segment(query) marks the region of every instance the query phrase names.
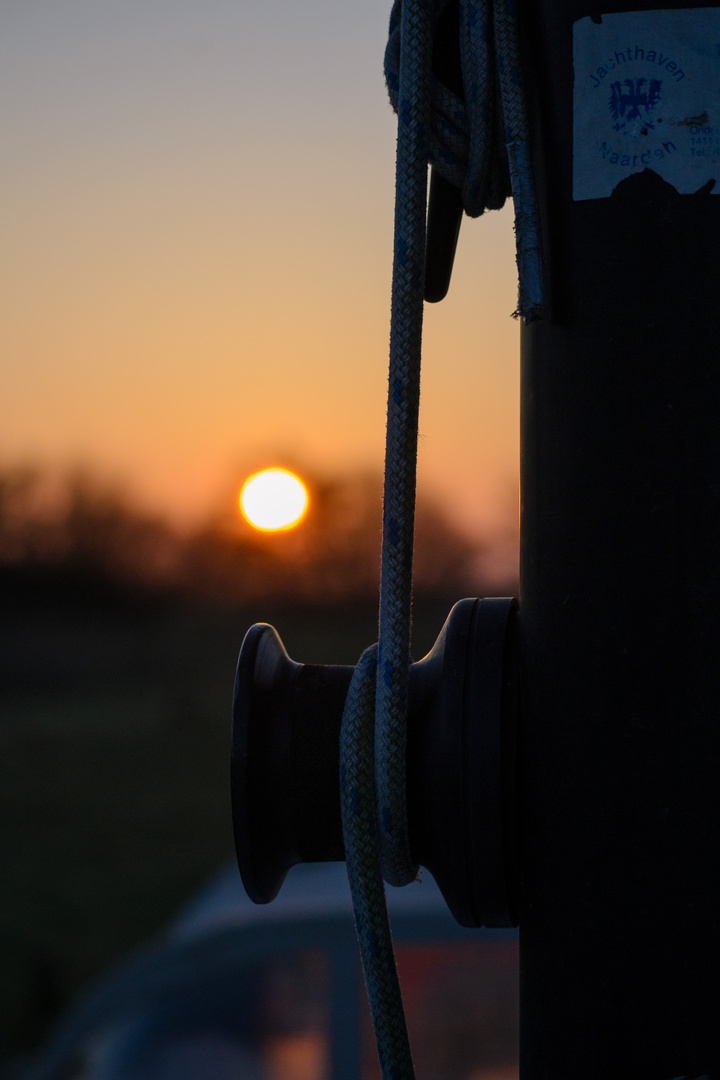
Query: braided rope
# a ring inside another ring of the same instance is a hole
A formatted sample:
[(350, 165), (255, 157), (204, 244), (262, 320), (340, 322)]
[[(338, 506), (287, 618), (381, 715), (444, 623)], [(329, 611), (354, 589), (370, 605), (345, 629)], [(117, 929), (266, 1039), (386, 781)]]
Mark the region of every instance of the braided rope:
[(407, 676), (410, 659), (410, 639), (415, 495), (425, 255), (425, 213), (427, 193), (427, 141), (429, 102), (428, 90), (432, 50), (432, 0), (407, 0), (401, 13), (402, 59), (399, 76), (394, 255), (383, 518), (383, 534), (379, 626), (379, 674), (376, 697), (375, 775), (381, 863), (384, 879), (394, 885), (404, 885), (414, 879), (418, 871), (411, 858), (408, 840), (405, 783)]
[(432, 0), (406, 0), (401, 19), (402, 58), (398, 79), (398, 128), (393, 283), (383, 519), (383, 542), (378, 646), (366, 650), (357, 666), (346, 699), (341, 731), (340, 774), (342, 820), (348, 872), (362, 961), (383, 1080), (413, 1080), (414, 1073), (395, 961), (382, 875), (393, 884), (406, 884), (417, 875), (409, 849), (405, 779), (407, 682), (409, 664), (416, 465), (424, 279), (427, 172), (428, 92), (432, 47)]
[(530, 163), (528, 144), (527, 118), (520, 64), (514, 0), (494, 0), (494, 21), (498, 60), (498, 70), (505, 121), (506, 143), (515, 211), (515, 224), (519, 278), (518, 312), (527, 322), (542, 317), (545, 307), (545, 294), (539, 212)]
[(384, 1080), (413, 1080), (414, 1073), (393, 949), (384, 887), (380, 869), (373, 770), (373, 753), (375, 721), (375, 691), (378, 646), (374, 645), (364, 652), (353, 675), (346, 699), (341, 729), (340, 778), (341, 808), (347, 865), (356, 925), (382, 1076)]
[(413, 1080), (414, 1073), (395, 961), (383, 881), (402, 886), (416, 877), (408, 836), (406, 794), (406, 727), (412, 591), (412, 568), (425, 256), (428, 159), (462, 189), (465, 208), (473, 215), (502, 205), (512, 186), (517, 218), (520, 311), (528, 321), (541, 313), (543, 302), (542, 263), (538, 216), (527, 151), (527, 135), (512, 0), (460, 0), (460, 33), (465, 103), (431, 76), (432, 34), (435, 21), (450, 0), (396, 0), (391, 17), (385, 73), (398, 120), (392, 311), (385, 472), (379, 643), (364, 652), (351, 679), (342, 719), (340, 757), (341, 812), (348, 873), (359, 942), (383, 1080)]
[[(520, 67), (514, 0), (459, 0), (460, 52), (464, 99), (456, 95), (433, 76), (431, 80), (430, 130), (428, 134), (428, 161), (450, 182), (461, 189), (464, 211), (470, 216), (479, 216), (486, 210), (499, 209), (511, 193), (515, 204), (517, 254), (519, 284), (518, 313), (527, 323), (542, 316), (546, 305), (539, 213), (529, 160), (526, 112)], [(395, 0), (390, 25), (390, 34), (385, 55), (385, 76), (391, 103), (398, 110), (399, 69), (401, 49), (400, 28), (403, 0)], [(435, 24), (452, 0), (436, 0), (433, 17)]]

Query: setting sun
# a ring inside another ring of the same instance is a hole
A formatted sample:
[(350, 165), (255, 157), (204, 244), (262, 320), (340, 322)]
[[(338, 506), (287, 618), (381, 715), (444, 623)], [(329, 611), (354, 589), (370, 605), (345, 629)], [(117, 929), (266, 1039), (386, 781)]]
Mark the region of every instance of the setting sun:
[(305, 514), (308, 504), (308, 492), (302, 481), (290, 471), (280, 468), (271, 468), (260, 471), (248, 478), (242, 488), (239, 499), (241, 511), (248, 522), (255, 528), (262, 531), (274, 531), (290, 529), (299, 524)]

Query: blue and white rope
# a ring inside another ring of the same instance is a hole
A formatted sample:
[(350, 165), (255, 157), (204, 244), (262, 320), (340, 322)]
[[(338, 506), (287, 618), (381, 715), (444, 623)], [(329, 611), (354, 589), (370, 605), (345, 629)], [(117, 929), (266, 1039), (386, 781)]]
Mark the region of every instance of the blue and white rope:
[(417, 871), (410, 856), (405, 791), (407, 680), (410, 655), (413, 544), (424, 283), (427, 185), (427, 149), (429, 110), (429, 82), (432, 54), (433, 0), (408, 0), (403, 10), (400, 32), (402, 40), (399, 76), (393, 280), (383, 516), (383, 533), (379, 625), (378, 674), (376, 696), (375, 778), (381, 863), (384, 879), (394, 885), (405, 885), (415, 878)]
[(355, 670), (347, 696), (342, 723), (340, 762), (340, 788), (347, 868), (368, 995), (383, 1080), (412, 1080), (414, 1073), (392, 942), (385, 892), (381, 873), (373, 769), (373, 755), (375, 728), (375, 690), (378, 646), (374, 645), (363, 654)]
[(413, 1080), (414, 1073), (392, 945), (383, 880), (395, 885), (409, 884), (417, 875), (409, 845), (406, 793), (406, 728), (411, 619), (413, 546), (426, 231), (427, 160), (462, 189), (465, 208), (473, 216), (502, 205), (511, 188), (515, 204), (519, 276), (519, 313), (528, 321), (541, 315), (545, 304), (538, 214), (527, 150), (527, 129), (511, 0), (460, 0), (460, 31), (464, 102), (438, 83), (431, 73), (433, 29), (448, 0), (396, 0), (391, 16), (385, 75), (398, 120), (392, 311), (385, 470), (379, 644), (365, 651), (357, 665), (346, 699), (341, 729), (340, 774), (343, 833), (355, 918), (383, 1080)]
[[(432, 74), (430, 82), (430, 126), (428, 136), (428, 160), (448, 181), (461, 189), (463, 206), (468, 216), (479, 216), (486, 210), (499, 209), (511, 193), (515, 207), (519, 294), (517, 313), (527, 322), (543, 316), (546, 303), (541, 236), (537, 201), (529, 160), (527, 118), (521, 72), (514, 0), (459, 0), (460, 55), (464, 98), (458, 97)], [(390, 34), (385, 56), (385, 75), (391, 102), (397, 112), (401, 45), (400, 28), (403, 0), (395, 0), (390, 23)], [(436, 23), (451, 0), (436, 0), (432, 17)]]

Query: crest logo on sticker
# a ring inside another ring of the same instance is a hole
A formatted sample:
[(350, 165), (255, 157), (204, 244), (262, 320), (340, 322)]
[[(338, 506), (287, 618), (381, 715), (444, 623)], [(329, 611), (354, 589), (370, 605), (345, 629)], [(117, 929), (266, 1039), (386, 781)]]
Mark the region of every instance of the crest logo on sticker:
[(609, 102), (610, 113), (614, 121), (613, 128), (617, 133), (623, 131), (629, 134), (645, 134), (655, 126), (653, 112), (660, 102), (661, 97), (662, 79), (628, 78), (622, 81), (617, 81), (612, 84)]

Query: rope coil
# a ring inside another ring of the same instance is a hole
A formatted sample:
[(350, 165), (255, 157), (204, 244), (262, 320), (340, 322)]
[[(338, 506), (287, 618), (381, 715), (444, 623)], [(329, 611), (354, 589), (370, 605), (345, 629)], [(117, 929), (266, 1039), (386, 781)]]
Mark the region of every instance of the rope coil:
[[(528, 323), (543, 316), (546, 306), (543, 260), (538, 207), (529, 161), (527, 117), (521, 71), (517, 27), (513, 0), (459, 0), (459, 50), (462, 79), (462, 96), (455, 92), (430, 73), (430, 121), (427, 134), (427, 159), (438, 172), (461, 191), (463, 207), (468, 216), (478, 217), (488, 210), (500, 209), (511, 194), (515, 205), (519, 292), (517, 314)], [(385, 55), (385, 78), (392, 106), (398, 112), (400, 55), (402, 50), (400, 28), (404, 0), (395, 0), (390, 21), (390, 33)], [(456, 0), (435, 0), (432, 15), (434, 29)]]
[[(464, 209), (469, 216), (477, 217), (487, 209), (500, 209), (512, 191), (503, 136), (502, 107), (493, 46), (493, 19), (487, 3), (460, 4), (459, 33), (463, 96), (456, 94), (432, 73), (430, 77), (430, 121), (427, 144), (427, 160), (452, 184), (461, 189)], [(393, 110), (398, 111), (399, 68), (401, 52), (400, 27), (404, 0), (395, 0), (390, 20), (390, 29), (384, 64), (386, 83)], [(433, 6), (433, 30), (450, 5), (452, 0), (438, 0)]]

